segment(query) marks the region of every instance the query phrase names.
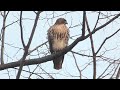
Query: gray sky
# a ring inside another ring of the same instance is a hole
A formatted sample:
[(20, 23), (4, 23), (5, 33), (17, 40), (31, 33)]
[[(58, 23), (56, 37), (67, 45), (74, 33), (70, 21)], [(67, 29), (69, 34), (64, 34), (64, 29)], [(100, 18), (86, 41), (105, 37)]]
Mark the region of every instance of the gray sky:
[[(37, 25), (37, 26), (30, 48), (30, 50), (34, 49), (37, 46), (47, 41), (47, 31), (51, 25), (53, 25), (56, 19), (60, 17), (62, 17), (66, 19), (68, 23), (67, 27), (73, 27), (71, 26), (79, 25), (79, 26), (72, 28), (70, 28), (70, 36), (74, 36), (73, 39), (75, 39), (80, 36), (81, 34), (82, 15), (82, 11), (73, 12), (69, 13), (71, 11), (55, 11), (53, 16), (52, 11), (47, 11), (49, 12), (42, 12), (40, 15), (40, 19)], [(22, 56), (23, 54), (23, 50), (19, 48), (22, 48), (22, 45), (20, 37), (20, 31), (19, 22), (18, 22), (6, 28), (5, 39), (5, 49), (5, 53), (4, 57), (5, 63), (11, 62), (19, 60)], [(46, 72), (51, 73), (51, 75), (55, 78), (62, 78), (69, 79), (74, 78), (72, 79), (78, 78), (79, 80), (79, 73), (76, 67), (74, 58), (73, 57), (70, 51), (65, 56), (65, 57), (62, 69), (58, 71), (53, 69), (53, 65), (52, 61), (40, 64), (41, 68), (43, 68)], [(112, 23), (106, 27), (101, 30), (97, 32), (93, 35), (94, 40), (95, 50), (97, 50), (98, 49), (100, 45), (106, 37), (106, 36), (110, 35), (118, 29), (119, 29), (119, 19), (118, 19), (113, 23)], [(35, 17), (35, 13), (31, 11), (24, 11), (23, 14), (23, 19), (24, 17), (23, 23), (24, 37), (24, 41), (27, 42), (32, 29)], [(72, 50), (83, 54), (92, 55), (91, 50), (90, 40), (89, 38), (84, 41), (83, 41), (76, 45)], [(119, 33), (114, 36), (114, 37), (107, 41), (103, 48), (101, 50), (99, 54), (101, 54), (107, 49), (112, 49), (120, 45), (120, 40), (119, 42), (120, 37)], [(92, 58), (85, 57), (76, 55), (74, 56), (77, 58), (77, 62), (81, 70), (82, 69), (86, 66), (87, 63), (92, 61)], [(97, 14), (93, 12), (87, 12), (88, 20), (91, 30), (94, 28), (97, 18)], [(7, 25), (19, 19), (19, 11), (11, 11), (8, 16), (7, 19), (6, 25)], [(8, 69), (8, 71), (6, 70), (0, 71), (0, 78), (9, 78), (8, 74), (7, 74), (9, 70), (10, 75), (10, 78), (15, 78), (15, 76), (17, 72), (15, 69)], [(92, 63), (81, 73), (83, 74), (82, 78), (92, 78), (93, 76), (93, 67)], [(100, 60), (97, 63), (97, 76), (101, 74), (107, 66), (109, 64), (106, 62), (104, 62)], [(119, 57), (119, 48), (116, 48), (118, 49), (112, 51), (112, 50), (105, 53), (105, 56), (107, 56), (114, 59), (118, 59)], [(43, 57), (45, 53), (48, 55), (48, 48), (44, 45), (45, 46), (41, 47), (38, 49), (41, 57)], [(31, 54), (31, 55), (27, 57), (27, 59), (32, 58), (37, 58), (39, 57), (37, 54), (39, 53), (36, 51), (32, 53)], [(40, 73), (45, 78), (50, 78), (46, 75), (43, 74), (46, 73), (39, 68), (34, 72)], [(23, 69), (29, 70), (30, 67), (30, 71), (33, 71), (36, 66), (37, 65), (33, 65), (29, 66), (25, 66)], [(97, 27), (103, 24), (110, 19), (101, 19)], [(22, 74), (21, 78), (25, 78), (26, 77), (30, 74), (23, 71)], [(75, 40), (70, 39), (69, 41), (69, 45), (70, 44)], [(32, 75), (32, 78), (39, 78), (35, 75)], [(112, 12), (112, 14), (119, 13), (117, 10), (116, 12)], [(2, 21), (2, 17), (0, 15), (0, 21)], [(20, 47), (18, 48), (15, 48), (10, 46)], [(49, 19), (53, 17), (57, 17), (53, 19)], [(2, 23), (0, 23), (0, 27), (2, 27)], [(102, 18), (106, 16), (103, 16), (101, 15), (101, 18)], [(105, 14), (106, 14), (106, 12), (102, 12)], [(79, 36), (75, 36), (76, 35), (80, 35)], [(8, 55), (9, 57), (5, 56)], [(66, 13), (68, 14), (63, 14)], [(58, 73), (60, 74), (55, 74)], [(114, 40), (114, 44), (113, 42)], [(1, 42), (0, 44), (1, 46)]]

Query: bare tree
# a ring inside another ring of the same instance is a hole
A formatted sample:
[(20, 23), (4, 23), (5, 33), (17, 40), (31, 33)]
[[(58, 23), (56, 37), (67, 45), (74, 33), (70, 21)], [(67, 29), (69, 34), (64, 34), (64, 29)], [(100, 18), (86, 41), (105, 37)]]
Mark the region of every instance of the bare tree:
[[(120, 46), (119, 45), (119, 38), (120, 40), (119, 31), (120, 31), (119, 26), (119, 22), (120, 12), (104, 11), (93, 11), (95, 12), (89, 11), (82, 11), (84, 12), (76, 11), (67, 11), (59, 12), (55, 11), (51, 12), (43, 11), (32, 11), (30, 12), (24, 11), (17, 12), (1, 11), (1, 17), (3, 20), (2, 25), (0, 25), (1, 29), (1, 57), (0, 73), (2, 73), (2, 69), (3, 70), (7, 71), (8, 77), (9, 78), (13, 77), (17, 79), (21, 78), (25, 78), (29, 79), (36, 78), (42, 79), (47, 78), (53, 79), (61, 77), (72, 78), (79, 78), (81, 79), (86, 78), (101, 79), (108, 78), (108, 79), (112, 78), (119, 79), (120, 75), (120, 59), (119, 54), (118, 56)], [(49, 51), (48, 41), (47, 40), (46, 36), (47, 30), (54, 22), (58, 17), (63, 17), (67, 19), (68, 17), (68, 24), (70, 31), (70, 45), (60, 52), (51, 55)], [(67, 66), (65, 67), (61, 70), (59, 71), (64, 71), (64, 73), (62, 72), (56, 71), (51, 67), (53, 69), (52, 70), (48, 68), (53, 64), (49, 62), (47, 62), (62, 55), (66, 53), (66, 59), (70, 59), (69, 61), (65, 60), (64, 67), (68, 62), (70, 68), (66, 70)], [(18, 36), (19, 40), (18, 40), (13, 43), (16, 43), (16, 45), (15, 46), (12, 42), (8, 42), (5, 38), (5, 32), (6, 30), (7, 36), (11, 35), (13, 34), (7, 32), (9, 32), (9, 27), (12, 28), (15, 26), (18, 26), (17, 31), (16, 30), (17, 35), (14, 39)], [(10, 22), (9, 19), (8, 14), (14, 16), (12, 16), (14, 21)], [(11, 69), (14, 70), (15, 74), (11, 76)], [(8, 52), (11, 47), (12, 49), (11, 54), (9, 53), (8, 55)], [(76, 74), (71, 71), (71, 70), (75, 70)], [(75, 63), (74, 64), (70, 62), (72, 62), (72, 59)], [(29, 15), (33, 14), (33, 17), (29, 16)], [(93, 74), (89, 72), (90, 69)], [(75, 21), (76, 18), (79, 21)], [(101, 38), (100, 38), (96, 36), (101, 36)], [(18, 41), (19, 41), (19, 45), (17, 45)], [(109, 42), (113, 42), (111, 44), (111, 46)], [(43, 36), (44, 38), (42, 42), (42, 40)], [(14, 55), (10, 55), (13, 53), (14, 53)], [(31, 14), (26, 14), (26, 13), (30, 13)], [(6, 24), (6, 22), (8, 23), (10, 24)], [(93, 16), (93, 18), (90, 17)], [(80, 47), (83, 46), (83, 48)], [(28, 24), (31, 23), (30, 25)], [(75, 66), (76, 68), (73, 67)], [(90, 74), (85, 74), (88, 73)]]

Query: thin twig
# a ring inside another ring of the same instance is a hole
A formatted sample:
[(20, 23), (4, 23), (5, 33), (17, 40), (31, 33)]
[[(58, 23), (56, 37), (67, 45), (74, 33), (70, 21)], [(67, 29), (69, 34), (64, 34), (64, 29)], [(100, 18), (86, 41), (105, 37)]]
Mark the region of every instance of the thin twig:
[(77, 61), (73, 52), (72, 54), (75, 61), (76, 66), (79, 72), (80, 78), (81, 80), (82, 78), (82, 76), (81, 71), (77, 63)]

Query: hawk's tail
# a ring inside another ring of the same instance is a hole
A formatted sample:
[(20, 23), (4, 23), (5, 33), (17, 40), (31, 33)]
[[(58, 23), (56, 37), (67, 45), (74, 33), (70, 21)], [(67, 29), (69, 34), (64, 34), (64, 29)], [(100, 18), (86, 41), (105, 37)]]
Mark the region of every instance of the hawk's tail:
[(64, 56), (61, 56), (53, 60), (54, 68), (55, 69), (57, 70), (62, 69), (62, 65), (64, 58)]

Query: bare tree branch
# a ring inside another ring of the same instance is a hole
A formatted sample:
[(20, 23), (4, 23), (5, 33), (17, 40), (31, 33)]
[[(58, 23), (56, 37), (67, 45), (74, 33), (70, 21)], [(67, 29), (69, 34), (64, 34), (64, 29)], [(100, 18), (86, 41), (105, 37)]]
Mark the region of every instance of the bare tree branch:
[(40, 47), (46, 44), (48, 41), (45, 42), (39, 45), (35, 48), (34, 49), (29, 51), (28, 54), (28, 55), (39, 48)]
[[(33, 72), (28, 71), (23, 69), (22, 71), (27, 72), (31, 74), (33, 74), (40, 77), (40, 78), (45, 79), (43, 77), (38, 74), (37, 74)], [(13, 68), (18, 70), (18, 68), (14, 68), (16, 67)], [(28, 79), (30, 79), (29, 77)]]
[[(120, 16), (120, 13), (118, 14), (114, 17), (104, 24), (93, 30), (90, 34), (92, 34), (93, 34), (97, 31), (103, 28), (109, 24)], [(85, 39), (90, 36), (89, 35), (88, 33), (88, 35), (86, 35)]]
[(99, 77), (96, 79), (100, 79), (102, 76), (108, 69), (113, 63), (110, 63), (107, 67), (103, 72), (100, 76), (99, 74)]
[(86, 15), (86, 23), (88, 31), (89, 32), (90, 36), (91, 47), (93, 56), (93, 79), (96, 79), (96, 56), (94, 46), (92, 34), (90, 34), (90, 32), (91, 33), (88, 22), (87, 17)]
[(25, 48), (23, 49), (25, 49), (23, 57), (20, 63), (20, 66), (17, 74), (16, 79), (19, 79), (21, 74), (22, 69), (24, 64), (25, 59), (28, 53), (28, 50), (30, 46), (34, 33), (36, 29), (37, 24), (39, 17), (39, 16), (41, 12), (42, 11), (38, 11), (36, 15), (36, 17), (32, 31), (28, 42), (27, 46), (25, 46)]
[(2, 39), (1, 52), (1, 64), (4, 64), (4, 59), (3, 61), (4, 57), (3, 58), (4, 54), (3, 56), (4, 51), (4, 46), (5, 34), (5, 27), (6, 19), (8, 15), (9, 12), (8, 11), (6, 15), (6, 11), (4, 11), (3, 14), (3, 20), (2, 33)]
[(113, 36), (120, 31), (120, 30), (119, 28), (116, 32), (109, 36), (105, 38), (105, 39), (101, 45), (100, 46), (96, 53), (97, 55), (98, 53), (101, 49), (102, 47), (108, 39), (109, 39)]
[(29, 48), (34, 34), (37, 24), (39, 18), (39, 14), (43, 11), (38, 11), (36, 15), (36, 17), (32, 31), (30, 37), (26, 48)]
[[(87, 57), (94, 57), (92, 55), (88, 55), (79, 53), (74, 51), (69, 51), (75, 54)], [(97, 56), (95, 57), (99, 57), (101, 56)]]
[(99, 11), (97, 20), (93, 30), (95, 29), (98, 23), (100, 15), (100, 11)]
[(119, 67), (116, 77), (116, 79), (119, 79), (120, 75), (120, 67)]
[(82, 32), (82, 36), (85, 36), (85, 23), (86, 11), (83, 11), (83, 21)]
[(25, 45), (23, 37), (23, 33), (22, 20), (22, 10), (20, 13), (20, 24), (21, 36), (21, 41), (24, 48), (24, 50), (26, 46)]
[(119, 67), (119, 64), (118, 64), (113, 73), (111, 77), (109, 78), (112, 79), (116, 72)]

